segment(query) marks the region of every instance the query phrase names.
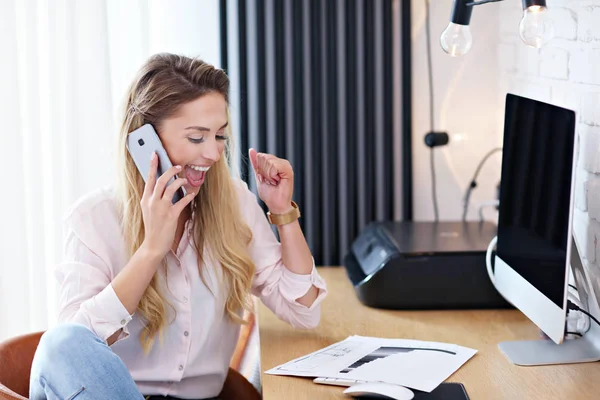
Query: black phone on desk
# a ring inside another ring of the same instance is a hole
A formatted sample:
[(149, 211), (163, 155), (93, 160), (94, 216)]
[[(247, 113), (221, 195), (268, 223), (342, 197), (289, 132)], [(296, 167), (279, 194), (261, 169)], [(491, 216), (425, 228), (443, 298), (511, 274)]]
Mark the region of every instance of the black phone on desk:
[[(157, 180), (166, 171), (173, 166), (163, 146), (157, 133), (151, 124), (146, 124), (128, 134), (126, 145), (129, 152), (138, 170), (141, 174), (145, 183), (149, 173), (152, 152), (156, 152), (159, 162), (157, 172)], [(172, 202), (174, 204), (186, 195), (186, 190), (182, 187), (175, 192)], [(166, 186), (174, 182), (175, 178), (171, 178)]]
[[(427, 392), (411, 389), (414, 393), (413, 400), (470, 400), (463, 384), (455, 382), (444, 382), (431, 392)], [(371, 400), (375, 397), (367, 396), (361, 396), (356, 398), (362, 400)]]
[(436, 389), (429, 393), (416, 390), (413, 391), (415, 395), (413, 400), (469, 400), (469, 397), (463, 384), (456, 382), (444, 382), (439, 385)]

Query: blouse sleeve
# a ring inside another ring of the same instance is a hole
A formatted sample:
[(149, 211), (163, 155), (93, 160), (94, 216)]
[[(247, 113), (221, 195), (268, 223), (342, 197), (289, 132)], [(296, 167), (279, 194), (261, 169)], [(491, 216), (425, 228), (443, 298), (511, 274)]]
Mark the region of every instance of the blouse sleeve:
[[(252, 293), (260, 298), (263, 303), (281, 319), (298, 328), (313, 328), (318, 325), (320, 318), (320, 305), (327, 293), (326, 283), (318, 273), (313, 261), (313, 266), (310, 274), (297, 274), (287, 269), (283, 263), (282, 257), (281, 246), (274, 233), (254, 194), (243, 183), (243, 212), (247, 216), (253, 236), (249, 250), (256, 267), (255, 275), (252, 286)], [(310, 307), (300, 304), (297, 300), (305, 295), (313, 285), (319, 289), (318, 296)]]
[(59, 322), (67, 321), (81, 324), (89, 328), (101, 339), (106, 340), (116, 332), (122, 330), (116, 341), (126, 338), (129, 334), (127, 326), (132, 317), (118, 298), (111, 284), (114, 273), (109, 262), (94, 251), (96, 247), (103, 248), (93, 223), (84, 223), (78, 214), (72, 214), (65, 220), (65, 238), (64, 259), (62, 263), (57, 266), (55, 273), (59, 288)]

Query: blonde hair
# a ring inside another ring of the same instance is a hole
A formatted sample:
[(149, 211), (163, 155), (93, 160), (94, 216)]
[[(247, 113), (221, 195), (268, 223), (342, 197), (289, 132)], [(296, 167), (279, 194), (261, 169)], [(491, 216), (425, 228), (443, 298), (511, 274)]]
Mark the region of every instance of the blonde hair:
[[(144, 188), (144, 181), (125, 147), (129, 133), (149, 122), (159, 132), (163, 120), (176, 114), (182, 105), (209, 93), (220, 93), (228, 102), (229, 81), (225, 72), (197, 59), (171, 54), (158, 54), (151, 57), (140, 70), (130, 87), (124, 105), (124, 114), (118, 142), (118, 172), (120, 209), (122, 214), (122, 226), (128, 251), (133, 255), (144, 241), (144, 224), (140, 203)], [(236, 189), (231, 176), (232, 137), (228, 134), (224, 155), (207, 173), (205, 181), (191, 206), (193, 210), (193, 238), (191, 242), (197, 252), (199, 273), (206, 284), (201, 267), (207, 259), (220, 263), (223, 281), (221, 286), (228, 290), (225, 311), (233, 322), (246, 323), (240, 316), (242, 310), (251, 311), (252, 305), (249, 294), (255, 267), (247, 249), (252, 237), (251, 229), (243, 222)], [(167, 301), (160, 288), (161, 280), (159, 272), (153, 277), (140, 302), (137, 311), (144, 318), (145, 326), (140, 335), (140, 341), (145, 352), (150, 352), (157, 334), (162, 340), (162, 334), (167, 321)], [(163, 268), (166, 274), (166, 260), (162, 261)]]

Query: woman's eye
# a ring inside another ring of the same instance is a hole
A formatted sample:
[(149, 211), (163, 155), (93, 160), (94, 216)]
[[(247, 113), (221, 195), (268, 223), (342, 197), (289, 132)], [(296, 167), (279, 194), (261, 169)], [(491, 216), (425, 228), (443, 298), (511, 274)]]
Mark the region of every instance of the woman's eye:
[(216, 139), (219, 140), (226, 140), (229, 138), (225, 135), (216, 135)]
[(194, 138), (188, 138), (188, 139), (191, 143), (198, 144), (203, 142), (203, 138), (196, 139)]

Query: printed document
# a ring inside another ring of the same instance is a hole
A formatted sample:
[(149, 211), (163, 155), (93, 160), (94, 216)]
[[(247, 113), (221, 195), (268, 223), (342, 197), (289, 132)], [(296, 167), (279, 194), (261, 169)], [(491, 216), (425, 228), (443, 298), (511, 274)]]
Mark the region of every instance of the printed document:
[(403, 339), (393, 339), (358, 336), (351, 336), (344, 340), (266, 371), (267, 374), (309, 377), (340, 378), (361, 381), (376, 381), (400, 385), (426, 392), (430, 392), (451, 375), (476, 354), (477, 350), (452, 344)]

